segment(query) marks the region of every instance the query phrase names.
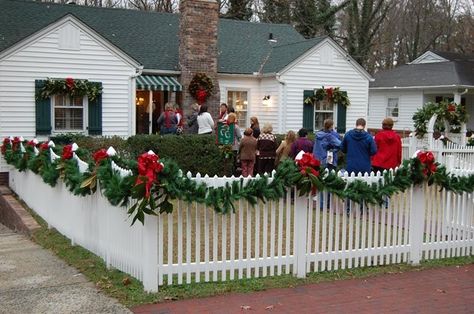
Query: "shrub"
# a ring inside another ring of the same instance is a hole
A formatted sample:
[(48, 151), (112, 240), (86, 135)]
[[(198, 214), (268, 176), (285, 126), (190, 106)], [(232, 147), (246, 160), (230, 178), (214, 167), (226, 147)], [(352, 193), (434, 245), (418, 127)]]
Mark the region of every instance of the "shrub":
[(220, 176), (225, 175), (230, 175), (232, 167), (229, 161), (225, 159), (222, 151), (216, 143), (215, 135), (184, 135), (178, 136), (168, 135), (164, 136), (156, 135), (138, 135), (127, 138), (128, 150), (132, 156), (136, 157), (145, 151), (152, 150), (162, 158), (173, 159), (185, 173), (189, 171), (195, 175), (198, 172), (203, 175), (207, 174), (211, 176), (216, 175)]

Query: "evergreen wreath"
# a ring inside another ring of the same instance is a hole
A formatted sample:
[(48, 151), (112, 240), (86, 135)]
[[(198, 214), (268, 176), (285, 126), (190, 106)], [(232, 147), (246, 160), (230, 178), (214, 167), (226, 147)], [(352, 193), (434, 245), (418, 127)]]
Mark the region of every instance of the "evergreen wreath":
[(438, 103), (429, 102), (423, 105), (423, 107), (417, 110), (413, 116), (413, 118), (416, 136), (421, 138), (428, 132), (427, 128), (427, 124), (433, 115), (437, 113), (437, 120), (434, 127), (435, 131), (459, 132), (460, 128), (448, 130), (444, 130), (444, 121), (446, 121), (452, 126), (458, 126), (468, 121), (468, 115), (465, 106), (451, 102), (443, 101)]
[(98, 83), (90, 82), (87, 80), (76, 80), (72, 78), (60, 79), (54, 79), (48, 78), (45, 82), (44, 86), (39, 90), (36, 96), (37, 99), (46, 99), (52, 96), (57, 94), (62, 95), (68, 95), (71, 97), (82, 97), (87, 96), (89, 100), (94, 101), (102, 92), (102, 86)]
[(204, 73), (196, 73), (190, 83), (188, 89), (192, 97), (196, 99), (199, 103), (203, 103), (207, 98), (214, 93), (214, 85), (211, 78), (210, 78)]
[(321, 101), (326, 98), (330, 103), (334, 103), (342, 105), (346, 108), (350, 105), (350, 101), (345, 91), (341, 91), (339, 87), (332, 88), (332, 87), (328, 88), (324, 88), (324, 86), (321, 87), (323, 88), (315, 89), (313, 95), (305, 99), (305, 104), (313, 104), (317, 101)]
[[(284, 196), (287, 191), (295, 187), (299, 190), (300, 195), (305, 195), (319, 191), (326, 191), (334, 194), (342, 199), (348, 199), (360, 204), (383, 204), (387, 197), (406, 190), (412, 186), (426, 183), (430, 185), (435, 184), (444, 189), (458, 193), (474, 191), (474, 175), (464, 176), (455, 176), (447, 172), (446, 168), (435, 162), (432, 152), (419, 152), (415, 158), (404, 160), (402, 165), (398, 169), (384, 173), (384, 178), (373, 184), (357, 179), (349, 183), (333, 171), (321, 170), (319, 161), (310, 154), (305, 154), (298, 164), (291, 160), (285, 160), (280, 164), (271, 180), (267, 175), (250, 180), (245, 185), (243, 179), (216, 188), (208, 186), (204, 183), (198, 183), (184, 175), (175, 162), (170, 160), (160, 160), (158, 156), (151, 152), (142, 154), (137, 161), (123, 159), (115, 154), (111, 155), (103, 149), (96, 152), (92, 155), (89, 151), (77, 149), (74, 153), (89, 165), (87, 170), (81, 173), (78, 166), (78, 160), (70, 155), (71, 147), (52, 147), (47, 143), (27, 142), (20, 138), (4, 138), (1, 150), (6, 161), (20, 171), (30, 170), (41, 176), (45, 183), (54, 187), (61, 178), (73, 194), (84, 196), (95, 192), (99, 185), (102, 192), (112, 205), (121, 206), (134, 203), (128, 212), (133, 217), (132, 224), (138, 220), (143, 223), (146, 215), (155, 215), (159, 212), (173, 212), (173, 205), (171, 200), (178, 199), (188, 202), (196, 202), (213, 208), (216, 212), (225, 214), (235, 210), (234, 203), (239, 200), (245, 200), (255, 206), (259, 200), (263, 202), (275, 201)], [(61, 157), (51, 161), (51, 155), (63, 152)], [(116, 167), (126, 170), (127, 175), (120, 174)]]

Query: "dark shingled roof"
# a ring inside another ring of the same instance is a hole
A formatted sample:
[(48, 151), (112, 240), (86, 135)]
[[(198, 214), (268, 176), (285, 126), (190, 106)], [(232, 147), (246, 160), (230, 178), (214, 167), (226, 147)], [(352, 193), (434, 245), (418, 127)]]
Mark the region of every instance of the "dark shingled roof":
[[(62, 18), (68, 14), (72, 14), (128, 55), (143, 65), (145, 69), (166, 70), (174, 71), (178, 70), (179, 41), (178, 37), (179, 25), (179, 15), (175, 14), (148, 12), (133, 10), (98, 8), (75, 5), (64, 5), (18, 0), (0, 0), (0, 52)], [(255, 23), (224, 19), (220, 19), (218, 37), (218, 64), (220, 73), (231, 73), (250, 74), (260, 71), (264, 65), (264, 73), (273, 73), (282, 69), (321, 40), (317, 39), (306, 40), (291, 25), (279, 24)], [(278, 40), (276, 44), (268, 41), (269, 33), (273, 33), (273, 37)], [(274, 52), (270, 54), (272, 48)]]
[(370, 83), (370, 88), (379, 87), (404, 87), (421, 86), (425, 87), (434, 86), (447, 86), (451, 85), (458, 86), (474, 86), (474, 55), (464, 55), (455, 53), (443, 52), (433, 52), (449, 61), (443, 62), (412, 64), (403, 65), (391, 70), (377, 73), (374, 75), (375, 81)]

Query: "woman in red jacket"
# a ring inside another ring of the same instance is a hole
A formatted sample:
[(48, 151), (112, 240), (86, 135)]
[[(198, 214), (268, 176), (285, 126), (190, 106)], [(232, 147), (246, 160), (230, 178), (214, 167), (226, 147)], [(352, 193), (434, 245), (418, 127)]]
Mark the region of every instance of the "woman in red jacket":
[(396, 132), (392, 130), (394, 122), (391, 118), (385, 118), (382, 123), (382, 131), (378, 132), (375, 136), (375, 141), (377, 148), (377, 152), (372, 159), (372, 168), (374, 172), (378, 171), (382, 172), (386, 170), (398, 167), (401, 164), (402, 150), (401, 138)]

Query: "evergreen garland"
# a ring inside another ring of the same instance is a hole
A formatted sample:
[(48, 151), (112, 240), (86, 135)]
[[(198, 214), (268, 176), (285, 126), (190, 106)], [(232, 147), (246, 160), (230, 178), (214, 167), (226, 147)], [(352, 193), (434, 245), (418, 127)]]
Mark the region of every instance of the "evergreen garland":
[(452, 130), (444, 130), (444, 121), (446, 121), (453, 126), (459, 126), (463, 123), (466, 123), (469, 117), (465, 106), (446, 101), (443, 101), (439, 103), (435, 103), (429, 102), (423, 105), (423, 107), (417, 110), (413, 116), (415, 130), (417, 137), (423, 137), (428, 132), (427, 127), (428, 122), (434, 114), (437, 114), (437, 120), (435, 124), (434, 129), (438, 131), (444, 131), (448, 132), (453, 131), (461, 131), (456, 129)]
[[(49, 149), (42, 145), (36, 156), (34, 146), (27, 146), (22, 150), (20, 142), (4, 141), (2, 148), (3, 155), (6, 161), (20, 171), (28, 169), (41, 176), (44, 182), (54, 187), (61, 177), (72, 194), (83, 196), (96, 192), (97, 186), (113, 206), (124, 206), (133, 203), (128, 212), (133, 217), (132, 224), (138, 220), (143, 223), (146, 215), (155, 215), (159, 212), (173, 212), (172, 200), (178, 199), (187, 202), (196, 202), (213, 208), (216, 212), (224, 214), (236, 211), (234, 205), (236, 201), (245, 200), (254, 206), (260, 201), (265, 202), (277, 200), (285, 195), (287, 190), (296, 187), (302, 196), (319, 191), (326, 191), (332, 193), (342, 199), (350, 200), (360, 204), (383, 204), (387, 197), (406, 190), (413, 185), (419, 185), (426, 182), (430, 185), (435, 184), (441, 188), (455, 193), (474, 192), (474, 175), (458, 176), (448, 173), (445, 167), (435, 163), (430, 152), (419, 153), (418, 158), (406, 159), (398, 169), (387, 172), (378, 182), (368, 183), (360, 179), (348, 182), (333, 171), (319, 170), (319, 163), (309, 162), (305, 163), (286, 160), (281, 163), (272, 178), (265, 176), (249, 180), (241, 179), (217, 188), (210, 187), (203, 183), (198, 183), (184, 175), (175, 162), (171, 160), (160, 160), (164, 167), (156, 174), (156, 179), (151, 186), (150, 195), (146, 196), (146, 177), (139, 179), (137, 161), (125, 160), (117, 156), (109, 156), (95, 162), (88, 151), (79, 149), (76, 152), (79, 157), (89, 163), (89, 169), (83, 173), (79, 171), (77, 160), (61, 158), (51, 162)], [(111, 167), (113, 162), (120, 167), (130, 170), (134, 174), (123, 177)], [(53, 149), (55, 153), (63, 151), (60, 146)], [(424, 158), (419, 157), (424, 154)]]

